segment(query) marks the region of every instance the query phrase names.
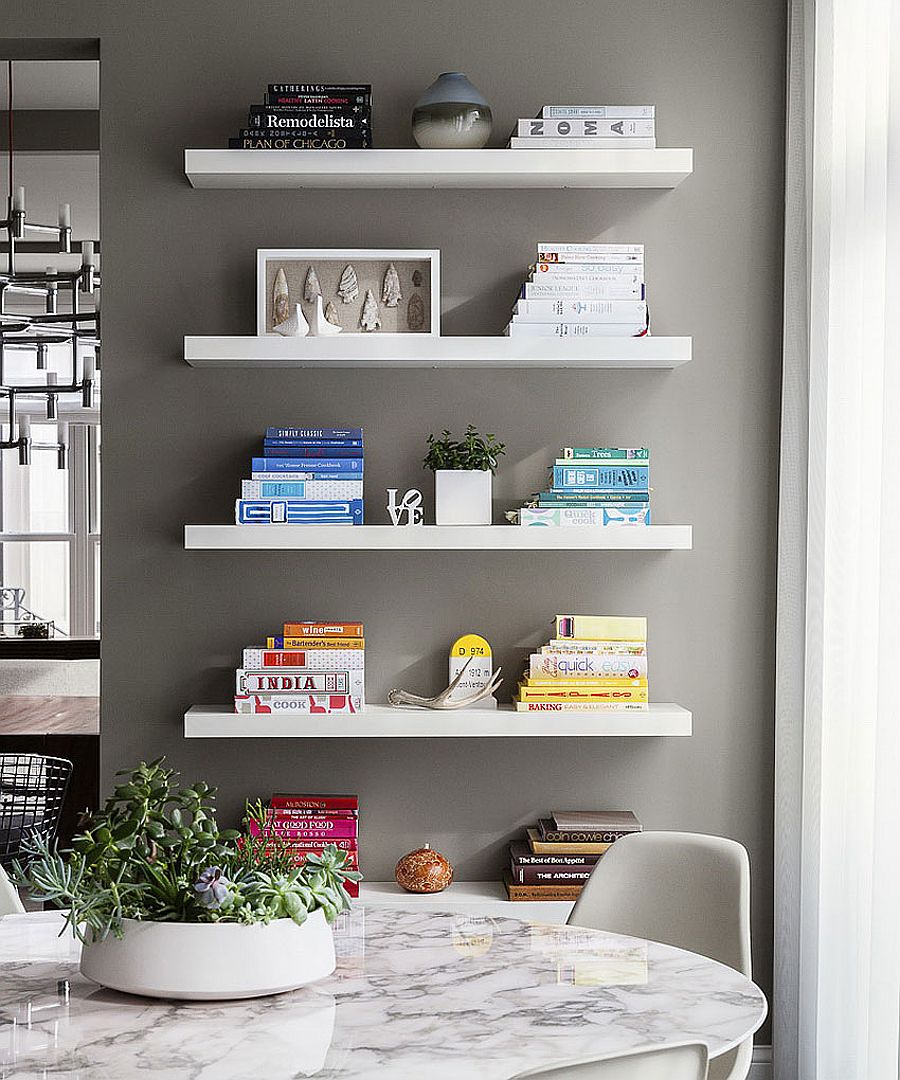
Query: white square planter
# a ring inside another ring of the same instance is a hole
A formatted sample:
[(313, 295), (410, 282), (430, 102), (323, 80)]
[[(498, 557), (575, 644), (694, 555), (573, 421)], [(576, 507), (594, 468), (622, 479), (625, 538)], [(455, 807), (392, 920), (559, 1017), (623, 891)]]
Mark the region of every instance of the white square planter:
[(492, 473), (488, 470), (435, 470), (435, 520), (438, 525), (490, 525), (492, 521)]

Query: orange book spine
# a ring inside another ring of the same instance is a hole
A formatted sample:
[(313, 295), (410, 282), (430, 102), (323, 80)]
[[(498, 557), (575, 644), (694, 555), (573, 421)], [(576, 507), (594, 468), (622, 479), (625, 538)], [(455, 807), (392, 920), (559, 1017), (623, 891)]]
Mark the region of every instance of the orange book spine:
[(335, 623), (316, 623), (293, 622), (284, 624), (283, 633), (285, 637), (344, 637), (359, 638), (363, 637), (363, 624), (359, 622)]

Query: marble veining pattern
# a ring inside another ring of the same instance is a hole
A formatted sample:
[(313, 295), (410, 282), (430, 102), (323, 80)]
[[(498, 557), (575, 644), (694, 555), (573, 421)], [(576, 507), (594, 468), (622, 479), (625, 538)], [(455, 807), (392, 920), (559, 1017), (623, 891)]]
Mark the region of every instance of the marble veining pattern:
[[(67, 938), (57, 939), (59, 919), (52, 913), (0, 919), (0, 1079), (5, 1080), (132, 1080), (288, 1080), (315, 1075), (319, 1080), (505, 1080), (522, 1069), (624, 1049), (694, 1039), (706, 1042), (715, 1056), (738, 1044), (761, 1024), (767, 1007), (760, 989), (738, 973), (702, 957), (665, 946), (599, 932), (427, 910), (409, 911), (358, 907), (336, 928), (337, 972), (328, 979), (295, 993), (235, 1003), (165, 1003), (111, 992), (87, 982), (78, 973), (78, 947)], [(59, 979), (69, 979), (68, 1002), (56, 992)]]

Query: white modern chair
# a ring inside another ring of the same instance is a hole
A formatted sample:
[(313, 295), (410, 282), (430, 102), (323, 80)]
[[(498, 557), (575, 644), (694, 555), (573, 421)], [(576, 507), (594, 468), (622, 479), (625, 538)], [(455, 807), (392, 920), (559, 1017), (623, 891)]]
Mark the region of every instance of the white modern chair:
[(0, 917), (9, 914), (19, 914), (24, 913), (25, 909), (16, 890), (2, 866), (0, 866)]
[[(671, 832), (648, 832), (629, 835), (615, 842), (598, 863), (582, 891), (568, 920), (571, 925), (600, 929), (668, 944), (710, 957), (751, 977), (750, 917), (750, 873), (748, 853), (740, 843), (720, 837)], [(709, 1064), (709, 1080), (746, 1080), (752, 1061), (752, 1038)]]
[(692, 1043), (647, 1050), (633, 1051), (614, 1056), (539, 1069), (518, 1074), (510, 1080), (525, 1080), (529, 1078), (541, 1078), (545, 1080), (706, 1080), (708, 1073), (708, 1055), (706, 1045)]

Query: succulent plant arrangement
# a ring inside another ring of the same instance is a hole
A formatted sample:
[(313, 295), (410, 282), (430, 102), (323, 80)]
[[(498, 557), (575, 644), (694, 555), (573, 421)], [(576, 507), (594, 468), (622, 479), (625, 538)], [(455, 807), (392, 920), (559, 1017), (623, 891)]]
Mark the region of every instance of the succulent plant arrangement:
[(428, 450), (423, 462), (424, 467), (433, 471), (443, 470), (464, 471), (486, 471), (495, 472), (499, 457), (505, 453), (505, 444), (497, 440), (496, 435), (489, 433), (483, 436), (470, 423), (461, 439), (454, 438), (449, 430), (444, 430), (438, 439), (432, 434), (427, 438)]
[[(60, 852), (55, 844), (36, 837), (24, 847), (25, 858), (13, 866), (17, 879), (35, 899), (66, 909), (66, 923), (82, 942), (123, 935), (123, 920), (200, 923), (227, 922), (254, 924), (289, 918), (299, 925), (319, 907), (330, 923), (351, 904), (343, 882), (360, 880), (361, 875), (346, 867), (347, 853), (329, 844), (320, 856), (308, 855), (302, 866), (296, 866), (286, 841), (277, 835), (249, 836), (238, 830), (219, 829), (214, 810), (215, 789), (201, 782), (183, 788), (175, 771), (164, 767), (162, 758), (127, 772), (102, 809), (89, 816), (80, 834), (74, 837), (71, 848)], [(258, 804), (247, 807), (247, 820), (264, 821), (264, 809)]]

